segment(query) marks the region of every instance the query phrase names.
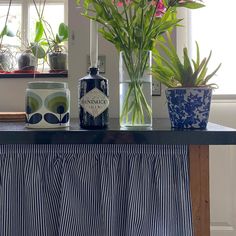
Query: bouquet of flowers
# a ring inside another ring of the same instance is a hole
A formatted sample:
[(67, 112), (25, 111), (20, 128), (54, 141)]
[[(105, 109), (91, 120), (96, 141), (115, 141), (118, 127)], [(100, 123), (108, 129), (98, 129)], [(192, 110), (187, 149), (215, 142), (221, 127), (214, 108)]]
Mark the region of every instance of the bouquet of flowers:
[[(121, 105), (120, 120), (130, 120), (131, 125), (139, 124), (142, 125), (145, 121), (145, 116), (151, 119), (152, 115), (152, 110), (142, 90), (143, 84), (142, 78), (148, 63), (148, 56), (147, 52), (154, 48), (157, 41), (163, 33), (170, 30), (177, 25), (181, 20), (176, 18), (176, 9), (179, 7), (184, 7), (192, 9), (200, 8), (204, 6), (201, 1), (187, 0), (124, 0), (120, 1), (114, 0), (84, 0), (84, 11), (83, 15), (100, 23), (102, 27), (99, 30), (103, 37), (114, 45), (119, 52), (122, 52), (122, 58), (128, 74), (130, 82), (123, 101)], [(79, 5), (81, 0), (76, 0)]]

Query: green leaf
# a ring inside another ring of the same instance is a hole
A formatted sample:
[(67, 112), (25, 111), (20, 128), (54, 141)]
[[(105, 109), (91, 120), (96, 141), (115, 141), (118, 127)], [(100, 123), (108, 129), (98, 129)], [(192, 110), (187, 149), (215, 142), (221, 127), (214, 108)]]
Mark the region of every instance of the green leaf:
[(199, 76), (198, 77), (197, 81), (195, 82), (199, 84), (204, 83), (204, 81), (207, 71), (207, 66), (211, 57), (212, 53), (211, 51), (204, 65), (204, 67), (203, 67), (201, 72)]
[(200, 62), (200, 51), (199, 46), (196, 40), (196, 44), (197, 54), (196, 65), (199, 66)]
[(0, 35), (2, 37), (6, 35), (7, 30), (7, 26), (5, 26), (2, 31)]
[(43, 35), (44, 31), (44, 27), (42, 21), (38, 21), (37, 23), (36, 21), (35, 36), (34, 42), (39, 42), (41, 39)]
[(192, 76), (192, 80), (193, 82), (191, 86), (195, 86), (196, 84), (197, 79), (200, 72), (204, 66), (206, 62), (206, 58), (204, 58), (197, 69), (195, 71)]
[(13, 37), (16, 35), (11, 31), (7, 25), (5, 25), (0, 35), (0, 38), (3, 38), (4, 36)]
[(182, 82), (185, 83), (185, 84), (191, 82), (189, 83), (193, 83), (196, 81), (191, 81), (191, 80), (193, 73), (191, 62), (188, 56), (188, 52), (187, 48), (185, 48), (183, 49), (184, 59), (184, 67), (185, 75), (184, 79), (187, 80)]
[(106, 19), (108, 17), (103, 14), (105, 13), (104, 12), (102, 6), (98, 4), (95, 2), (93, 2), (93, 6), (96, 11), (97, 15), (97, 16), (102, 17), (104, 17), (104, 15)]
[[(84, 0), (84, 4), (83, 5), (86, 10), (87, 10), (92, 1), (93, 0)], [(80, 4), (80, 0), (77, 0), (77, 4), (79, 5)]]
[[(164, 45), (160, 44), (161, 47), (165, 53), (167, 57), (167, 58), (160, 56), (158, 56), (160, 60), (159, 63), (157, 61), (157, 67), (163, 67), (160, 62), (162, 62), (171, 70), (173, 75), (174, 75), (181, 80), (182, 80), (183, 76), (182, 68), (180, 69), (178, 68), (182, 66), (183, 65), (179, 66), (179, 63), (176, 63), (175, 59), (173, 58), (170, 50)], [(154, 57), (155, 59), (155, 56), (153, 53)], [(181, 69), (181, 73), (180, 71)]]
[(59, 28), (58, 33), (62, 41), (64, 41), (68, 39), (69, 35), (69, 29), (67, 25), (63, 23), (62, 22), (59, 26)]
[(40, 41), (40, 45), (43, 46), (48, 46), (48, 41)]
[(175, 68), (176, 68), (177, 74), (180, 80), (184, 80), (185, 74), (184, 67), (181, 62), (177, 54), (175, 47), (172, 42), (170, 34), (167, 31), (167, 37), (168, 45), (170, 49), (168, 50), (165, 49), (166, 47), (161, 47), (166, 51), (164, 52), (168, 52), (168, 56), (172, 62)]
[(205, 5), (201, 3), (195, 2), (185, 2), (177, 4), (178, 7), (183, 7), (191, 9), (198, 9), (204, 7), (205, 7)]
[(113, 43), (115, 43), (115, 39), (114, 41), (115, 38), (114, 35), (113, 35), (110, 33), (104, 30), (106, 29), (103, 28), (101, 29), (99, 29), (99, 31), (105, 39)]
[(196, 86), (204, 85), (205, 84), (205, 80), (204, 80), (206, 76), (207, 72), (207, 67), (204, 67), (201, 72), (196, 81)]
[(63, 42), (63, 37), (58, 35), (57, 33), (56, 36), (56, 43), (59, 44)]
[(10, 37), (14, 37), (15, 35), (16, 34), (12, 32), (14, 31), (12, 31), (8, 28), (6, 35), (6, 36)]
[(40, 59), (43, 58), (45, 58), (46, 54), (45, 50), (43, 48), (40, 44), (36, 43), (31, 43), (31, 49), (34, 56)]
[(221, 66), (223, 64), (220, 63), (216, 69), (204, 79), (206, 80), (204, 81), (208, 82), (217, 72)]

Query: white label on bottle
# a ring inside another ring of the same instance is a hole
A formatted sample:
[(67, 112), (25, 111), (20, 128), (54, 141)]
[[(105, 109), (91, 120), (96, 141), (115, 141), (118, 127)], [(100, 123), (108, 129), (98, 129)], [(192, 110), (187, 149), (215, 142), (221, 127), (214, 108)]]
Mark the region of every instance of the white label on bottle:
[(87, 112), (96, 118), (98, 116), (108, 108), (109, 104), (109, 100), (105, 94), (100, 90), (96, 88), (94, 88), (85, 95), (80, 99), (80, 104), (84, 109)]

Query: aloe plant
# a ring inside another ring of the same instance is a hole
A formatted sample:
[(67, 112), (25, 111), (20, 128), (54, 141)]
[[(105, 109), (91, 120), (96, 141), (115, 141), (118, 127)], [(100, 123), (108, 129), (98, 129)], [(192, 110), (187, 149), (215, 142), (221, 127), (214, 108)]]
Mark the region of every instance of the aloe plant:
[(167, 33), (167, 44), (160, 42), (159, 47), (160, 45), (161, 53), (157, 50), (154, 51), (154, 65), (152, 69), (153, 73), (153, 77), (168, 87), (197, 87), (202, 86), (217, 87), (217, 85), (213, 83), (209, 84), (209, 80), (215, 75), (221, 66), (221, 62), (213, 72), (208, 73), (208, 64), (211, 58), (212, 52), (211, 50), (209, 56), (202, 59), (200, 57), (200, 51), (198, 43), (196, 41), (196, 50), (197, 54), (196, 56), (196, 60), (190, 59), (187, 47), (183, 48), (183, 63), (178, 55), (175, 47), (172, 41), (169, 33)]

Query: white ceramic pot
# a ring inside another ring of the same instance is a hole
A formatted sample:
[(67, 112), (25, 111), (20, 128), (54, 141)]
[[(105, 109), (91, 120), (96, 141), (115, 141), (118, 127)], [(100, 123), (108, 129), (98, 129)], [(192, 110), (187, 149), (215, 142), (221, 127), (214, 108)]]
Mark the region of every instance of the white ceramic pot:
[(26, 127), (31, 128), (60, 128), (69, 126), (70, 114), (70, 92), (68, 88), (68, 84), (66, 83), (42, 81), (44, 82), (29, 82), (28, 87), (26, 91)]

